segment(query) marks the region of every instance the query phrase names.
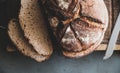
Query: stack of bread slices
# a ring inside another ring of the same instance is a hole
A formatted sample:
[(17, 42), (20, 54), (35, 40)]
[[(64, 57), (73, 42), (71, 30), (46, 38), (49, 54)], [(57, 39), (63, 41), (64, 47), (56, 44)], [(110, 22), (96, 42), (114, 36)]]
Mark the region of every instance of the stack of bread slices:
[(53, 49), (49, 34), (48, 35), (48, 30), (46, 25), (47, 25), (46, 21), (44, 20), (44, 16), (43, 16), (39, 5), (38, 0), (21, 0), (21, 5), (20, 12), (18, 18), (19, 19), (16, 19), (14, 18), (9, 21), (8, 26), (8, 34), (12, 42), (12, 44), (9, 44), (8, 49), (11, 48), (13, 49), (15, 47), (23, 54), (30, 57), (38, 62), (40, 62), (44, 61), (49, 58), (53, 51)]

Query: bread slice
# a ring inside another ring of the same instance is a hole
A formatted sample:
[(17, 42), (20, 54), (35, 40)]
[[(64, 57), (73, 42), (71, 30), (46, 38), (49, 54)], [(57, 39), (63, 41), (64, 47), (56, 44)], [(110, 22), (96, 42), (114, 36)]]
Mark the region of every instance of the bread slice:
[(50, 55), (38, 54), (40, 53), (36, 52), (32, 46), (33, 45), (30, 45), (24, 36), (23, 32), (22, 31), (18, 21), (15, 19), (11, 19), (13, 20), (10, 20), (8, 27), (8, 32), (9, 36), (12, 41), (16, 46), (19, 51), (23, 53), (23, 54), (32, 58), (38, 62), (41, 62), (49, 58)]
[(41, 12), (40, 5), (39, 7), (38, 1), (40, 0), (21, 0), (21, 7), (19, 16), (20, 26), (21, 26), (23, 31), (24, 31), (25, 36), (28, 40), (31, 45), (32, 43), (33, 48), (40, 54), (49, 55), (51, 54), (53, 49), (48, 33), (46, 25), (47, 25)]

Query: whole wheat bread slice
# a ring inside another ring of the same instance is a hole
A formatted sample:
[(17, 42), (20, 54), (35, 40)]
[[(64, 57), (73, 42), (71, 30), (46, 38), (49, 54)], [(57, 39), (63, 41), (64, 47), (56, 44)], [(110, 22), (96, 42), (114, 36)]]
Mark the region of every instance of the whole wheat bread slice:
[(8, 32), (9, 36), (12, 41), (16, 46), (19, 51), (20, 51), (25, 55), (30, 57), (39, 62), (41, 62), (49, 58), (50, 55), (46, 55), (37, 53), (33, 48), (32, 45), (29, 44), (29, 43), (24, 36), (24, 35), (22, 31), (18, 21), (15, 19), (11, 19), (13, 20), (10, 20), (8, 27)]
[(25, 36), (28, 40), (31, 45), (32, 43), (32, 45), (36, 51), (40, 54), (48, 55), (52, 53), (52, 48), (53, 50), (52, 46), (48, 33), (46, 25), (47, 25), (45, 22), (43, 15), (42, 15), (40, 7), (38, 1), (40, 0), (21, 0), (21, 7), (20, 11), (19, 18), (20, 25), (22, 29), (24, 32)]

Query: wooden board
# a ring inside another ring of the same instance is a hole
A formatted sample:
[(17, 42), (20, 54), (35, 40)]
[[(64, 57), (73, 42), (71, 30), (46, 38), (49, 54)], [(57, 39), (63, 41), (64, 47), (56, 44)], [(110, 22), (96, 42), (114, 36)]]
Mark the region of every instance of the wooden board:
[[(109, 40), (112, 30), (114, 27), (115, 22), (119, 12), (120, 12), (120, 0), (104, 0), (108, 10), (109, 16), (109, 25), (107, 30), (103, 41), (100, 46), (95, 50), (100, 51), (106, 50)], [(116, 50), (120, 50), (120, 35), (119, 35), (116, 45), (114, 49)]]

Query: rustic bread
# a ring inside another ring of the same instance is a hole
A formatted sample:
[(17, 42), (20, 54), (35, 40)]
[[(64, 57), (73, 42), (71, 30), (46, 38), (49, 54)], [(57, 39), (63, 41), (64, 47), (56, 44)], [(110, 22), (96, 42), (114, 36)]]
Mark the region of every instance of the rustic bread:
[(41, 62), (49, 58), (50, 55), (42, 54), (40, 54), (34, 50), (33, 46), (29, 44), (26, 38), (25, 38), (20, 26), (18, 20), (14, 19), (10, 20), (8, 27), (8, 33), (10, 38), (15, 45), (16, 45), (17, 49), (25, 55), (30, 57), (39, 62)]
[(21, 0), (21, 7), (20, 11), (19, 18), (20, 25), (22, 29), (24, 32), (25, 36), (28, 40), (31, 45), (32, 43), (33, 48), (40, 54), (49, 55), (51, 54), (53, 50), (52, 46), (48, 33), (46, 25), (47, 25), (45, 20), (44, 19), (43, 14), (42, 16), (41, 10), (38, 3), (39, 0)]
[(63, 48), (63, 54), (68, 57), (74, 58), (75, 57), (81, 57), (87, 55), (95, 50), (100, 43), (101, 43), (104, 36), (104, 34), (108, 25), (108, 14), (107, 9), (103, 0), (41, 0), (42, 3), (45, 9), (46, 14), (48, 15), (48, 19), (53, 30), (53, 32), (56, 37)]

